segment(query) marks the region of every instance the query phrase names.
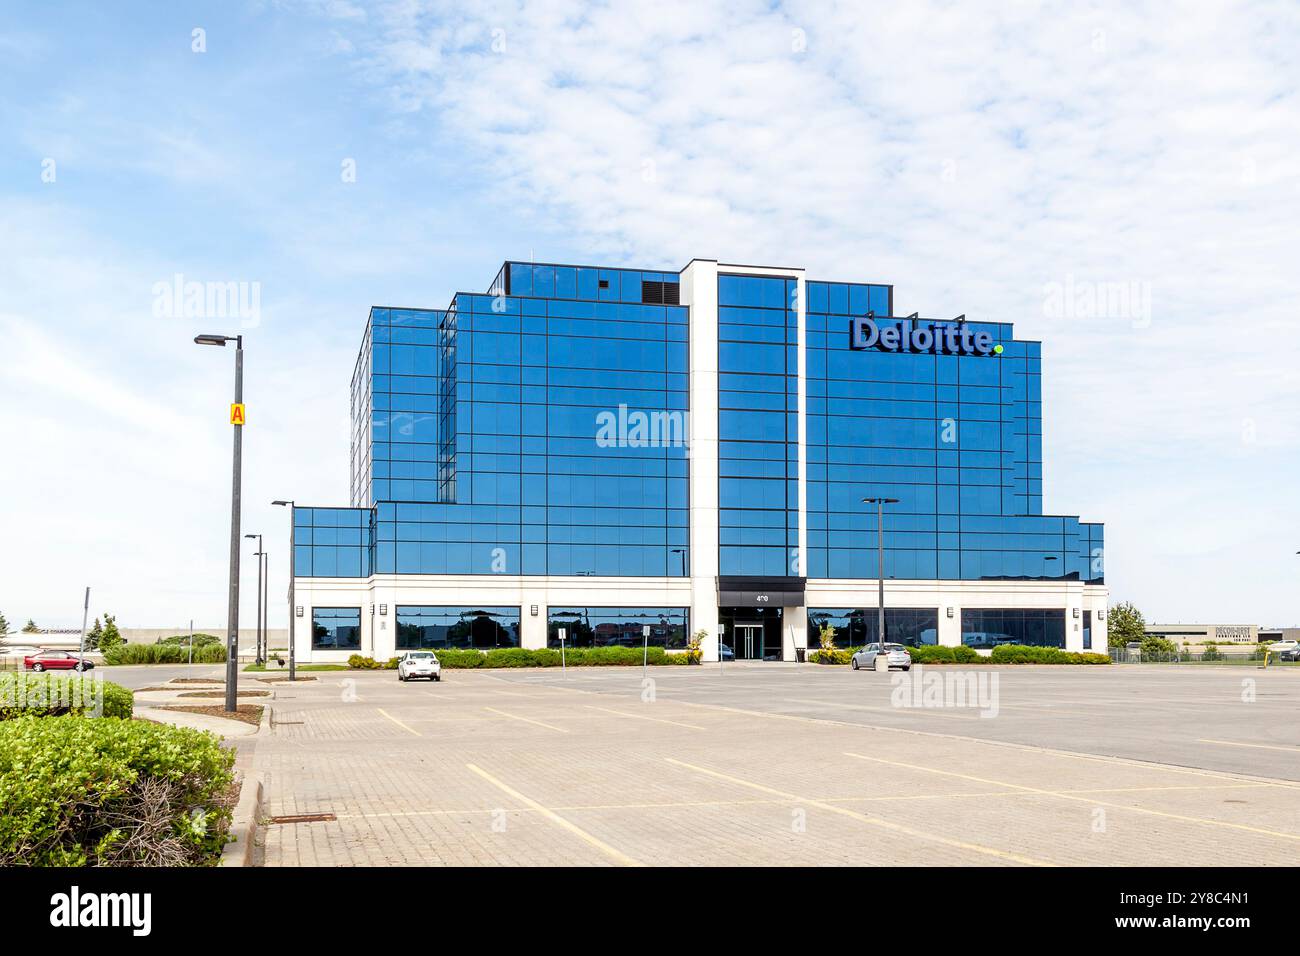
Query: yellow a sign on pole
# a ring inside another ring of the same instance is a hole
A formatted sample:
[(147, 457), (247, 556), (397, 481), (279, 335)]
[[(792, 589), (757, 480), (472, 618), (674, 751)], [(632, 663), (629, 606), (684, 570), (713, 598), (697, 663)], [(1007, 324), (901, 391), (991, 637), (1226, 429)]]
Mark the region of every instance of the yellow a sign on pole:
[(232, 425), (243, 426), (245, 423), (245, 406), (241, 403), (232, 403), (230, 407), (230, 422)]

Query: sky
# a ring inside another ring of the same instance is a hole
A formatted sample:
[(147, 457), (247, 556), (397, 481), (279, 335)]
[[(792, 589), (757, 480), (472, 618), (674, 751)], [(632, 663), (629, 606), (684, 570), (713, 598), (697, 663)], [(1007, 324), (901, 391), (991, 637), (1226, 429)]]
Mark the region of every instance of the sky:
[[(194, 346), (198, 331), (245, 336), (244, 531), (267, 536), (272, 627), (286, 624), (288, 515), (270, 500), (348, 504), (349, 384), (369, 305), (444, 306), (456, 291), (484, 291), (506, 258), (678, 270), (692, 258), (804, 267), (810, 278), (894, 283), (896, 312), (1015, 322), (1017, 337), (1043, 340), (1044, 511), (1106, 522), (1106, 574), (1113, 601), (1134, 600), (1152, 622), (1300, 624), (1300, 423), (1300, 319), (1296, 318), (1300, 247), (1300, 8), (1288, 3), (907, 4), (634, 2), (608, 4), (307, 0), (103, 3), (9, 2), (0, 11), (0, 316), (3, 473), (0, 608), (12, 625), (77, 626), (86, 585), (93, 615), (115, 614), (121, 626), (224, 625), (229, 537), (231, 351)], [(239, 290), (246, 308), (225, 317), (168, 296), (178, 282)], [(244, 551), (242, 624), (254, 621), (256, 574), (252, 542)]]

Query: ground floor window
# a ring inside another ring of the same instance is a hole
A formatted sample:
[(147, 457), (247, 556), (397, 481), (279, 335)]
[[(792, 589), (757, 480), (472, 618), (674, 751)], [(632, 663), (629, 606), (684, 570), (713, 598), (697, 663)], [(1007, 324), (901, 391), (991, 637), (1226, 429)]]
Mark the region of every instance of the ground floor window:
[[(827, 626), (834, 628), (834, 643), (837, 648), (860, 647), (879, 640), (879, 608), (809, 608), (808, 613), (808, 648), (815, 649), (819, 647), (821, 630)], [(886, 641), (911, 646), (938, 644), (938, 608), (885, 608)]]
[(317, 650), (360, 650), (361, 614), (360, 608), (347, 608), (313, 607), (312, 612), (312, 649)]
[(1015, 608), (1007, 609), (967, 608), (961, 611), (962, 643), (976, 649), (988, 649), (1005, 644), (1014, 644), (1065, 648), (1066, 614), (1064, 609)]
[(520, 646), (520, 607), (401, 606), (396, 608), (397, 620), (396, 648), (400, 650), (432, 648), (468, 648), (485, 649)]
[(688, 609), (683, 607), (585, 607), (568, 606), (551, 608), (548, 614), (548, 647), (558, 648), (560, 644), (558, 631), (562, 626), (566, 632), (566, 647), (643, 646), (643, 626), (650, 626), (649, 645), (672, 649), (685, 649), (688, 633)]

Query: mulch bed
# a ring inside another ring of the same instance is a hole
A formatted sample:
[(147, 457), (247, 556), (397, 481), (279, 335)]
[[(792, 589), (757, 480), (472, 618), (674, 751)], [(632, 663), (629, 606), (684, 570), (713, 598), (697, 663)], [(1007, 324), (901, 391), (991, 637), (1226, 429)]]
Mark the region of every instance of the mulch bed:
[(230, 719), (238, 720), (256, 726), (260, 724), (263, 710), (262, 705), (240, 704), (236, 713), (227, 712), (222, 705), (166, 705), (153, 708), (160, 710), (202, 714)]
[[(188, 698), (224, 698), (226, 693), (224, 690), (213, 690), (209, 691), (193, 691), (181, 693), (179, 697)], [(263, 697), (270, 696), (271, 691), (259, 690), (254, 690), (244, 691), (237, 691), (237, 697)]]
[(210, 678), (178, 677), (180, 678), (173, 678), (169, 683), (180, 684), (224, 684), (224, 677)]
[[(258, 681), (266, 683), (290, 683), (289, 678), (285, 676), (283, 677), (271, 677), (267, 678), (263, 677), (256, 678)], [(293, 683), (300, 683), (310, 681), (317, 681), (319, 678), (312, 676), (299, 676)]]

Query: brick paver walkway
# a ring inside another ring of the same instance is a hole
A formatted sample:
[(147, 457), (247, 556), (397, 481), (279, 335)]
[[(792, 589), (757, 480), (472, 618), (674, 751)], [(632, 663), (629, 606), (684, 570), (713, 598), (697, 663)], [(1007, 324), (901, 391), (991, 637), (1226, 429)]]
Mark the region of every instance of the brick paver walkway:
[[(1292, 865), (1300, 860), (1300, 782), (1181, 766), (1171, 766), (969, 737), (971, 711), (930, 718), (922, 732), (710, 703), (697, 669), (652, 669), (658, 699), (643, 703), (638, 672), (596, 681), (526, 673), (448, 672), (440, 684), (400, 684), (391, 673), (323, 674), (317, 683), (277, 687), (272, 732), (239, 743), (242, 762), (266, 773), (269, 814), (335, 813), (337, 821), (266, 826), (260, 858), (267, 865), (836, 865)], [(731, 675), (763, 695), (763, 681), (789, 681), (789, 672), (755, 670)], [(845, 713), (868, 721), (889, 707), (877, 695)]]

